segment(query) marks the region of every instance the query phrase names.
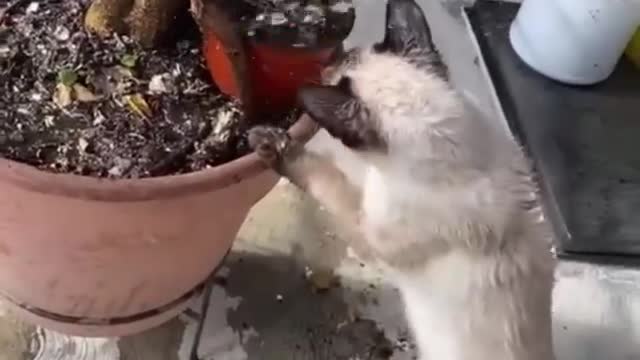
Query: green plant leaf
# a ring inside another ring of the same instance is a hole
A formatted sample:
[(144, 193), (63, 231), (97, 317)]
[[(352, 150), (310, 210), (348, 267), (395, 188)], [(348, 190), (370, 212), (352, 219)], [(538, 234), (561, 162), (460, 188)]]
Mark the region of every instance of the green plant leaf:
[(139, 57), (137, 55), (133, 54), (126, 54), (120, 59), (120, 63), (124, 66), (128, 68), (132, 68), (136, 66)]
[(58, 73), (58, 83), (62, 84), (68, 87), (70, 87), (74, 85), (78, 79), (78, 76), (76, 72), (70, 69), (64, 69), (59, 72)]

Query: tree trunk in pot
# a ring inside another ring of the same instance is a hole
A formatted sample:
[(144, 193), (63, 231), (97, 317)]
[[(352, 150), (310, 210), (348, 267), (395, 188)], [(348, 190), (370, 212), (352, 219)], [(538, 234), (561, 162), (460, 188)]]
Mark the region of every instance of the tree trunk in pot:
[(145, 47), (153, 47), (163, 40), (176, 17), (182, 9), (186, 9), (188, 5), (188, 0), (94, 0), (85, 15), (85, 27), (90, 31), (106, 37), (114, 32), (119, 33), (127, 33)]

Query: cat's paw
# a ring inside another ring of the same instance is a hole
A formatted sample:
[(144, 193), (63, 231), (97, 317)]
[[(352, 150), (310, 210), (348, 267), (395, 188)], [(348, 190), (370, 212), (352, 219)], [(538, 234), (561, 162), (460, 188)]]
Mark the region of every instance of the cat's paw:
[(262, 161), (275, 168), (287, 151), (292, 140), (285, 130), (280, 128), (268, 126), (256, 126), (249, 131), (248, 139), (250, 147), (258, 154)]

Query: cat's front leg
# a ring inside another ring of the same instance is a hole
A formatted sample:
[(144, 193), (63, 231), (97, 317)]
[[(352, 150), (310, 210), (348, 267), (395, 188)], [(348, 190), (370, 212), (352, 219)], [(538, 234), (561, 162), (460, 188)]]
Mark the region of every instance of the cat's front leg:
[(261, 159), (281, 175), (287, 178), (295, 185), (315, 198), (331, 212), (339, 218), (354, 225), (358, 223), (361, 204), (361, 191), (349, 181), (345, 174), (337, 167), (330, 158), (304, 149), (304, 144), (298, 142), (291, 138), (283, 129), (265, 126), (258, 126), (249, 131), (249, 144), (254, 149)]

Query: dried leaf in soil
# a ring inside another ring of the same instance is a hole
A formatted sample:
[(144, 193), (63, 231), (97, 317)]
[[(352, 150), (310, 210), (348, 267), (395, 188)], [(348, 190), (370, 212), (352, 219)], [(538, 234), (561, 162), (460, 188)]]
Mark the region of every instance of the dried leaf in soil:
[(144, 98), (141, 94), (133, 94), (124, 96), (124, 100), (128, 106), (130, 110), (139, 116), (149, 120), (153, 115), (151, 108)]

